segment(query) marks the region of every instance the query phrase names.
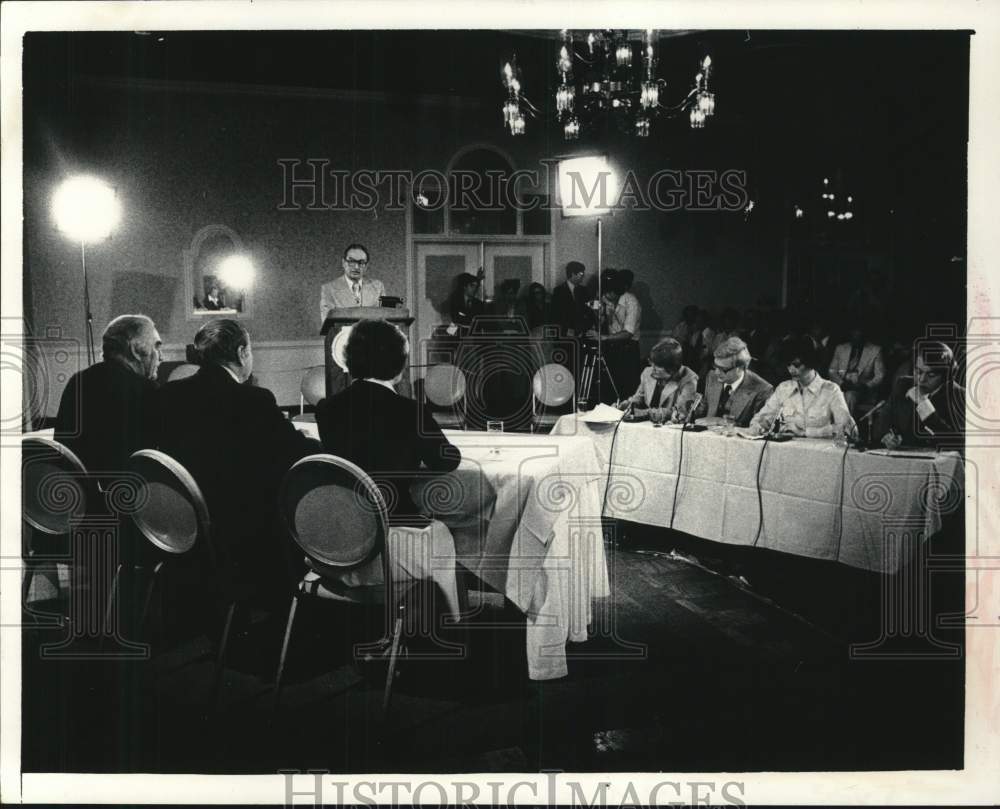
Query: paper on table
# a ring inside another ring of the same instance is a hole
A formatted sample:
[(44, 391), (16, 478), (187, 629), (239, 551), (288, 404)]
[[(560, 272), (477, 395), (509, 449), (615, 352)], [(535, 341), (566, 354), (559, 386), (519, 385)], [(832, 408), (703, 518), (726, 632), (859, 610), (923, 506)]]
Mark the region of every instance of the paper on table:
[(935, 459), (939, 456), (935, 453), (931, 453), (925, 450), (918, 449), (910, 450), (903, 448), (899, 448), (895, 450), (881, 449), (873, 449), (868, 451), (869, 454), (890, 457), (899, 457), (923, 459)]
[(619, 421), (624, 415), (623, 411), (605, 404), (599, 404), (594, 409), (579, 416), (579, 419), (587, 423), (613, 423)]

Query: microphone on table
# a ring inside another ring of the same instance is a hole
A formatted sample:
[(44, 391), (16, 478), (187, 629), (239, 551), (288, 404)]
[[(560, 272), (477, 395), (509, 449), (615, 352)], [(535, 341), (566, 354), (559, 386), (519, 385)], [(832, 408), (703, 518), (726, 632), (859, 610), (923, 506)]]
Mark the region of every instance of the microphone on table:
[(887, 400), (883, 399), (875, 405), (866, 413), (857, 420), (859, 424), (869, 419), (877, 412), (887, 404)]
[(682, 430), (698, 432), (708, 429), (703, 426), (696, 426), (692, 424), (695, 414), (703, 399), (702, 393), (696, 393), (692, 401), (688, 412), (682, 424)]
[[(870, 422), (870, 419), (887, 404), (887, 400), (883, 399), (876, 404), (868, 411), (856, 421), (855, 434), (855, 442), (858, 447), (863, 449), (864, 445), (861, 439), (861, 435), (860, 426), (866, 422)], [(871, 437), (870, 430), (871, 428), (869, 423), (869, 441)]]

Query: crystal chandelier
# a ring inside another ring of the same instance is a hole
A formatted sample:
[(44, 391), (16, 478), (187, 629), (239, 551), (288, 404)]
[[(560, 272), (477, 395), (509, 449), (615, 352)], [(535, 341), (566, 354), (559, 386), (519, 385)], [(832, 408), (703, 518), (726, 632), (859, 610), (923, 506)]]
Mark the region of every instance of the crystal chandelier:
[[(715, 95), (709, 87), (713, 66), (711, 57), (706, 55), (699, 64), (693, 86), (679, 103), (669, 106), (660, 103), (666, 85), (664, 80), (656, 77), (658, 38), (654, 29), (647, 29), (637, 36), (642, 48), (640, 58), (635, 60), (633, 36), (629, 31), (608, 30), (588, 33), (579, 39), (569, 30), (561, 31), (555, 64), (558, 82), (555, 92), (555, 114), (566, 141), (576, 140), (584, 130), (592, 129), (605, 121), (638, 137), (649, 137), (653, 120), (659, 117), (677, 117), (687, 112), (691, 128), (704, 128), (707, 119), (715, 115)], [(524, 135), (527, 117), (541, 117), (539, 109), (526, 98), (522, 90), (522, 78), (515, 56), (502, 67), (501, 77), (506, 93), (503, 109), (504, 122), (511, 135)]]

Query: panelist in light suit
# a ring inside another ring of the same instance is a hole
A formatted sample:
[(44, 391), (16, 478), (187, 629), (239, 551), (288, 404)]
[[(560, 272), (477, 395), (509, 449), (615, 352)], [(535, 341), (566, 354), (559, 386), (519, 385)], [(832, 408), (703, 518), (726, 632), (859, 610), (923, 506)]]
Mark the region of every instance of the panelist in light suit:
[(707, 376), (705, 397), (696, 414), (697, 417), (722, 418), (730, 415), (737, 427), (747, 427), (755, 414), (763, 407), (773, 390), (772, 385), (749, 369), (751, 355), (745, 342), (737, 337), (731, 337), (721, 342), (714, 351), (714, 368)]
[(379, 298), (385, 294), (383, 282), (366, 276), (369, 263), (369, 253), (362, 244), (350, 244), (345, 250), (342, 261), (343, 275), (321, 286), (321, 323), (325, 322), (332, 309), (358, 307), (375, 307), (379, 305)]
[(632, 404), (636, 416), (646, 415), (649, 409), (659, 408), (667, 410), (673, 419), (685, 417), (696, 394), (698, 375), (682, 363), (683, 349), (680, 343), (672, 338), (665, 338), (654, 346), (649, 357), (650, 365), (642, 371), (638, 387), (634, 395), (617, 403), (617, 407), (624, 409)]

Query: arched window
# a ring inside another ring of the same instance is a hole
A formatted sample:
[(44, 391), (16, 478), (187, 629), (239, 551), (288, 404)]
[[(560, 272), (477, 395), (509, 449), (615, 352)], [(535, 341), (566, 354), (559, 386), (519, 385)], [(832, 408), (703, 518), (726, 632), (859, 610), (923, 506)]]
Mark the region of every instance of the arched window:
[(449, 228), (452, 235), (513, 235), (517, 233), (517, 211), (507, 200), (507, 183), (514, 169), (511, 160), (496, 148), (484, 146), (473, 146), (459, 151), (452, 160), (448, 172), (450, 189)]

